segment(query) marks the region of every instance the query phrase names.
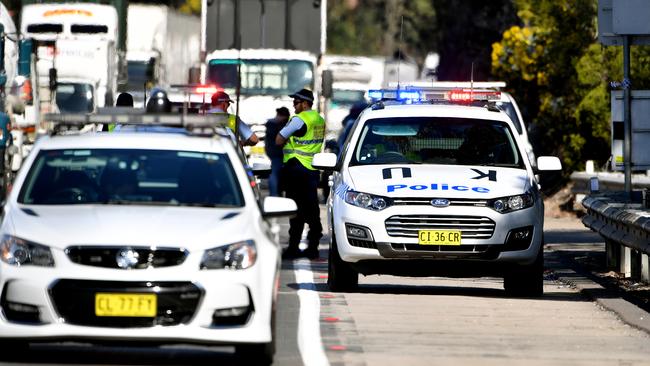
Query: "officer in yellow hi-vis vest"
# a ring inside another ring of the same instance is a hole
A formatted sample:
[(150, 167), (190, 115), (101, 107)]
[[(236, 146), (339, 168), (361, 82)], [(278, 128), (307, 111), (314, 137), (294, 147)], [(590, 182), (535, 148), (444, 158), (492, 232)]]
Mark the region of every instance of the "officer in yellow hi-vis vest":
[(248, 125), (234, 115), (228, 113), (228, 107), (233, 101), (230, 99), (228, 94), (222, 91), (219, 91), (211, 96), (211, 102), (212, 108), (206, 113), (215, 114), (227, 114), (229, 119), (229, 128), (235, 133), (235, 127), (237, 124), (240, 141), (242, 145), (256, 145), (259, 141), (258, 136), (252, 131)]
[[(314, 98), (312, 91), (305, 89), (291, 95), (296, 113), (276, 137), (276, 145), (283, 145), (283, 169), (281, 175), (281, 184), (286, 192), (286, 197), (294, 199), (298, 208), (297, 215), (290, 220), (289, 239), (288, 247), (283, 251), (283, 258), (288, 259), (304, 256), (310, 259), (315, 259), (319, 257), (318, 247), (319, 241), (322, 236), (322, 229), (317, 189), (319, 181), (319, 172), (312, 167), (313, 156), (322, 151), (325, 129), (325, 122), (318, 112), (312, 109)], [(309, 231), (307, 236), (308, 247), (304, 252), (300, 252), (299, 245), (305, 222), (309, 225)]]

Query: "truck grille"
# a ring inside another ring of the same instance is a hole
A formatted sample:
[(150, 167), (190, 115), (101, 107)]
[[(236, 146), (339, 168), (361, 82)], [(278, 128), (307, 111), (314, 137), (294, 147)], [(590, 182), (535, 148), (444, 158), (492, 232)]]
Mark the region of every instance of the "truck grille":
[(65, 251), (71, 261), (78, 264), (99, 267), (121, 269), (117, 263), (117, 257), (119, 252), (127, 248), (137, 253), (138, 257), (138, 262), (131, 269), (141, 269), (165, 267), (179, 265), (183, 263), (188, 253), (185, 249), (177, 248), (154, 248), (144, 247), (92, 246), (76, 246), (68, 247)]
[[(87, 326), (123, 328), (162, 326), (168, 326), (188, 323), (194, 315), (203, 293), (197, 286), (189, 282), (131, 282), (109, 281), (77, 280), (65, 279), (56, 282), (50, 289), (50, 295), (58, 313), (68, 324)], [(157, 295), (157, 315), (153, 317), (116, 317), (96, 316), (95, 311), (95, 296), (97, 292), (108, 293), (141, 293)]]
[(418, 230), (461, 230), (461, 237), (464, 239), (488, 239), (492, 237), (495, 229), (495, 223), (490, 218), (484, 217), (462, 216), (422, 215), (396, 215), (388, 218), (385, 222), (386, 229), (389, 236), (399, 237), (418, 238)]

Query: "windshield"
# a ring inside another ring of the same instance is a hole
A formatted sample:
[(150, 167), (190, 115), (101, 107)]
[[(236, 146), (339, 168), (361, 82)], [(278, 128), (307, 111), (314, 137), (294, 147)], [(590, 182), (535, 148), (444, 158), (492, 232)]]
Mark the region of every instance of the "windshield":
[(94, 103), (93, 88), (91, 85), (83, 83), (71, 83), (62, 82), (57, 83), (56, 92), (56, 104), (61, 112), (76, 113), (82, 113), (93, 112), (94, 108)]
[(64, 150), (45, 150), (40, 152), (31, 168), (19, 194), (18, 202), (25, 204), (44, 205), (96, 204), (123, 204), (179, 206), (232, 207), (243, 206), (242, 194), (229, 159), (225, 154), (161, 150), (91, 149), (68, 149)]
[[(241, 95), (263, 95), (286, 96), (304, 88), (313, 89), (314, 78), (312, 65), (309, 61), (289, 60), (269, 60), (252, 59), (241, 61)], [(237, 71), (238, 61), (231, 59), (218, 59), (209, 61), (209, 81), (223, 89), (237, 89)]]
[(384, 118), (370, 120), (365, 123), (352, 158), (351, 165), (393, 164), (414, 163), (454, 165), (489, 165), (524, 168), (516, 143), (506, 123), (498, 121), (443, 117), (402, 117), (400, 118)]
[(144, 85), (148, 82), (153, 78), (153, 62), (137, 61), (128, 61), (127, 71), (128, 75), (128, 90), (139, 90), (144, 91), (146, 87), (150, 87), (150, 85)]

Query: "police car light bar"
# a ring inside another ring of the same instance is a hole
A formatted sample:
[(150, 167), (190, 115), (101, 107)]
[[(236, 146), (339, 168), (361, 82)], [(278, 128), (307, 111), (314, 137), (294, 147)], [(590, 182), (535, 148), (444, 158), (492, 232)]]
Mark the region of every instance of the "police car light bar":
[(422, 100), (422, 95), (419, 90), (409, 89), (401, 89), (399, 90), (369, 90), (368, 95), (370, 99), (374, 101), (387, 100), (405, 101), (410, 102), (418, 101)]
[(422, 102), (427, 101), (431, 102), (436, 101), (447, 102), (468, 103), (478, 101), (498, 101), (501, 97), (500, 91), (486, 90), (460, 89), (448, 90), (430, 90), (423, 88), (425, 90), (411, 89), (389, 90), (369, 90), (368, 97), (374, 101), (391, 100), (408, 102)]
[(155, 126), (182, 127), (225, 127), (229, 124), (227, 116), (215, 114), (201, 115), (165, 114), (155, 114), (113, 113), (91, 114), (65, 114), (49, 113), (45, 115), (45, 121), (55, 123), (56, 125), (75, 126), (82, 126), (90, 124), (108, 124), (112, 123), (124, 125)]
[[(464, 89), (500, 89), (506, 87), (506, 83), (502, 81), (475, 82), (463, 81), (436, 81), (432, 82), (424, 81), (414, 81), (406, 83), (401, 83), (400, 86), (407, 88), (423, 90), (441, 90)], [(394, 88), (398, 86), (395, 82), (389, 83), (389, 88)]]
[(497, 91), (478, 91), (469, 89), (471, 90), (452, 90), (446, 93), (447, 95), (447, 99), (454, 102), (462, 102), (485, 101), (498, 101), (501, 97), (501, 93)]
[(195, 92), (201, 94), (206, 94), (211, 95), (216, 93), (220, 90), (215, 86), (211, 85), (200, 85), (195, 88)]

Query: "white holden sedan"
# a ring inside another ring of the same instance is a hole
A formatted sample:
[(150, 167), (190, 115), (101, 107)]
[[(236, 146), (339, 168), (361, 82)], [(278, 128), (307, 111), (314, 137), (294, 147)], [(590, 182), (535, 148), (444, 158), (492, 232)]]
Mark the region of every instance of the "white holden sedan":
[(121, 342), (186, 343), (212, 345), (234, 345), (240, 354), (264, 363), (272, 362), (274, 351), (274, 326), (281, 248), (273, 239), (269, 217), (294, 214), (296, 207), (293, 200), (271, 196), (260, 202), (252, 172), (245, 168), (240, 151), (228, 137), (207, 138), (184, 133), (124, 132), (68, 135), (56, 135), (40, 139), (19, 174), (4, 206), (0, 231), (0, 341), (3, 347), (23, 347), (28, 342), (68, 340)]

